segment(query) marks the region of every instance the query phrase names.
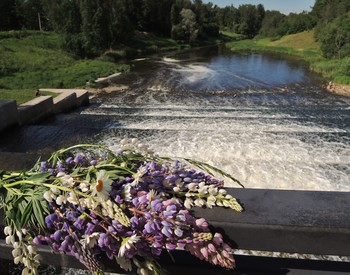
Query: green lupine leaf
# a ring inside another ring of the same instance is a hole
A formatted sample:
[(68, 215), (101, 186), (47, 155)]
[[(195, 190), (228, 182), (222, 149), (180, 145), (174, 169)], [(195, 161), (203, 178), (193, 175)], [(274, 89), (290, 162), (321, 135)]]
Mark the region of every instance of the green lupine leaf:
[(39, 173), (31, 175), (27, 180), (32, 181), (40, 182), (44, 182), (45, 180), (51, 176), (51, 172), (45, 172), (43, 173)]
[(21, 213), (20, 222), (20, 224), (21, 228), (28, 223), (28, 221), (30, 218), (32, 214), (33, 210), (33, 205), (32, 201), (30, 202), (28, 202), (23, 212), (18, 211), (18, 213)]
[(38, 223), (39, 227), (43, 230), (46, 228), (44, 219), (43, 215), (44, 211), (41, 205), (38, 201), (39, 200), (33, 200), (33, 213)]

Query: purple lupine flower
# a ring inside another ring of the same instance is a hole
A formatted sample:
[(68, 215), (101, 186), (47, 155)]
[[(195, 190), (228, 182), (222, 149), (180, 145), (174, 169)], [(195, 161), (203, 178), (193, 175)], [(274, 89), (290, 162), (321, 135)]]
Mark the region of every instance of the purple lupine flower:
[(83, 155), (79, 154), (77, 154), (73, 160), (73, 162), (77, 164), (82, 163), (84, 158)]
[(68, 164), (72, 164), (74, 161), (73, 157), (69, 157), (64, 161)]

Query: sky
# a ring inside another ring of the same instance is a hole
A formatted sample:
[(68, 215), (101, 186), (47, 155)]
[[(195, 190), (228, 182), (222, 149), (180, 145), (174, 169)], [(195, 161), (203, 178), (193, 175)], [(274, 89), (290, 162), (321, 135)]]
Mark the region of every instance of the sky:
[(291, 12), (299, 13), (303, 11), (311, 11), (311, 7), (315, 4), (315, 0), (203, 0), (204, 3), (211, 2), (221, 7), (230, 6), (231, 4), (235, 7), (244, 4), (251, 4), (255, 5), (262, 4), (266, 10), (277, 10), (284, 14), (288, 14)]

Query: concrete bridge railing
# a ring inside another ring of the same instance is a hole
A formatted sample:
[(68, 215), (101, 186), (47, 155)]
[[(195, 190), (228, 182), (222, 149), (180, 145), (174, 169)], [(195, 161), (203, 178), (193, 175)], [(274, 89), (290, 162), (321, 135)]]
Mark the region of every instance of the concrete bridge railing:
[[(235, 248), (244, 250), (265, 251), (289, 253), (324, 255), (350, 256), (350, 193), (346, 192), (291, 191), (279, 190), (250, 189), (229, 189), (229, 193), (238, 198), (245, 208), (244, 212), (238, 213), (228, 209), (217, 208), (209, 209), (196, 209), (194, 214), (206, 218), (215, 229), (221, 232), (234, 242)], [(237, 269), (245, 271), (250, 270), (265, 271), (269, 274), (287, 274), (289, 269), (301, 269), (346, 272), (350, 271), (350, 263), (346, 262), (294, 259), (279, 257), (275, 258), (264, 255), (254, 254), (256, 255), (236, 255)], [(181, 271), (185, 274), (226, 274), (231, 273), (202, 262), (184, 252), (175, 252), (175, 263), (172, 262), (165, 252), (160, 261), (168, 269), (170, 274), (177, 274)], [(49, 247), (41, 247), (41, 253), (46, 264), (84, 268), (75, 258), (64, 255), (51, 254)], [(0, 240), (0, 258), (12, 259), (11, 250), (4, 242)], [(121, 273), (126, 273), (114, 263), (106, 260), (106, 270)]]

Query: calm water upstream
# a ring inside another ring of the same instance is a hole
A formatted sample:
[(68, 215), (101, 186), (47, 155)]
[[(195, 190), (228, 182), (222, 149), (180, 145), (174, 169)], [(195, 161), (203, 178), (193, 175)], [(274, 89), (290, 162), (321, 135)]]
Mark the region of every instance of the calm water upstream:
[(132, 62), (133, 66), (131, 71), (112, 80), (111, 85), (121, 84), (130, 87), (126, 90), (102, 95), (94, 99), (90, 106), (48, 120), (43, 123), (29, 126), (3, 133), (0, 139), (0, 148), (1, 152), (36, 153), (44, 153), (79, 142), (93, 142), (111, 145), (125, 137), (136, 137), (162, 155), (188, 157), (204, 161), (216, 166), (233, 175), (249, 188), (265, 188), (350, 191), (350, 98), (330, 94), (325, 91), (315, 76), (307, 70), (304, 63), (294, 59), (274, 55), (252, 54), (234, 54), (221, 47), (213, 47), (200, 50), (183, 52), (171, 55)]

